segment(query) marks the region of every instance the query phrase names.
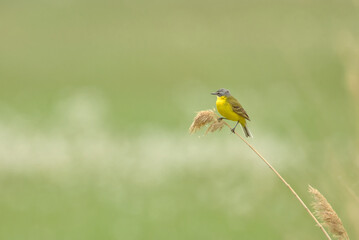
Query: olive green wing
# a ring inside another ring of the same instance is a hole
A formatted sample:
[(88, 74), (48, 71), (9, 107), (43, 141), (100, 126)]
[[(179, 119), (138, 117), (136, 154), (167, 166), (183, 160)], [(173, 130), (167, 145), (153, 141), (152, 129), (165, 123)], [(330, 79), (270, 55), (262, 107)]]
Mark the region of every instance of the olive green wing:
[(244, 109), (238, 101), (238, 100), (231, 96), (230, 96), (227, 98), (227, 102), (232, 106), (232, 110), (239, 115), (250, 121), (250, 119), (248, 115)]

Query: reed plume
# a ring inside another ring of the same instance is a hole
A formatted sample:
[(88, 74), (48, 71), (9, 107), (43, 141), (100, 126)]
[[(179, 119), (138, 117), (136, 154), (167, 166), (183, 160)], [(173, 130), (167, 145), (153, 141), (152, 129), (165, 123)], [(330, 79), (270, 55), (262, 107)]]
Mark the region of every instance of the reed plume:
[(328, 228), (330, 233), (331, 233), (337, 238), (341, 240), (349, 240), (348, 234), (347, 233), (343, 225), (341, 220), (337, 214), (324, 196), (316, 189), (311, 186), (309, 186), (309, 191), (315, 200), (311, 203), (315, 211), (315, 215), (319, 218), (323, 225), (327, 227)]
[(218, 117), (213, 110), (204, 110), (206, 111), (202, 111), (198, 112), (193, 121), (189, 129), (190, 134), (194, 133), (204, 126), (209, 125), (207, 129), (206, 134), (209, 132), (214, 132), (222, 129), (224, 125), (224, 121), (222, 121), (218, 120)]

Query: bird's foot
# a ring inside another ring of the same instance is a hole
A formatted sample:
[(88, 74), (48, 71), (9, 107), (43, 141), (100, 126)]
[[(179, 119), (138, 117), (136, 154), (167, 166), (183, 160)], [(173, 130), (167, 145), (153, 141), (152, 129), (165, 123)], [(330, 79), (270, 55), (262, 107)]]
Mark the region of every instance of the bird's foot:
[(232, 127), (231, 132), (235, 134), (235, 128), (233, 128)]
[(227, 119), (223, 117), (221, 117), (219, 118), (218, 119), (219, 122), (223, 120), (223, 119)]

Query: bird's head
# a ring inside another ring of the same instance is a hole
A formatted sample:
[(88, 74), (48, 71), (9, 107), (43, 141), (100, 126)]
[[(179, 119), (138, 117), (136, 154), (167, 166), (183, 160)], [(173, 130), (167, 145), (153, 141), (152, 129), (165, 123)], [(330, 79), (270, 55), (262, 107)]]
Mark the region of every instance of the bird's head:
[(211, 93), (211, 95), (217, 95), (219, 97), (225, 96), (227, 97), (231, 95), (229, 90), (227, 89), (222, 88), (220, 89), (215, 92)]

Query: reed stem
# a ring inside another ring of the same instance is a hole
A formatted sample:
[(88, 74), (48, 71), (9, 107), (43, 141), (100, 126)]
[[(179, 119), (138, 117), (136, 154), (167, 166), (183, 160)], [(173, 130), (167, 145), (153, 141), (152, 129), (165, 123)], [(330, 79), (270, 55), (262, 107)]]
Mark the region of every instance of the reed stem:
[[(331, 238), (322, 225), (317, 219), (307, 206), (299, 196), (294, 190), (287, 182), (276, 170), (257, 150), (246, 140), (241, 136), (237, 133), (235, 132), (236, 135), (241, 138), (241, 140), (247, 144), (263, 161), (278, 177), (289, 189), (308, 213), (313, 219), (320, 228), (327, 238), (329, 240), (331, 240)], [(227, 125), (231, 130), (231, 126), (227, 123), (225, 121), (225, 125)]]

